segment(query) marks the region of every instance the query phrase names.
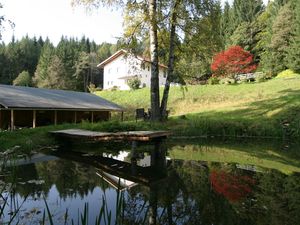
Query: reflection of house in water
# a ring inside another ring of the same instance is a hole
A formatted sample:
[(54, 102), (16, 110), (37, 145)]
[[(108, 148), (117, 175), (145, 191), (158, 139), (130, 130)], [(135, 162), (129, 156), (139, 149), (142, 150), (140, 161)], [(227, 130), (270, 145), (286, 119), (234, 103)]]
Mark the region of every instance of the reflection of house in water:
[(132, 187), (138, 185), (138, 183), (127, 180), (123, 178), (112, 175), (103, 171), (98, 171), (100, 172), (95, 173), (114, 188), (120, 190), (130, 189)]
[[(103, 154), (104, 157), (110, 158), (116, 160), (116, 163), (111, 165), (115, 170), (122, 169), (124, 168), (124, 165), (119, 166), (118, 161), (130, 163), (129, 161), (133, 162), (134, 161), (138, 167), (143, 167), (147, 168), (147, 167), (151, 168), (151, 155), (146, 155), (143, 153), (136, 154), (135, 156), (131, 156), (131, 153), (128, 151), (122, 151), (116, 156), (117, 155), (107, 154)], [(139, 184), (140, 183), (127, 179), (126, 179), (120, 176), (116, 176), (112, 174), (99, 169), (97, 173), (98, 177), (99, 176), (113, 187), (120, 190), (130, 189), (130, 188)], [(164, 160), (166, 160), (165, 164), (167, 164), (167, 159)], [(142, 175), (141, 173), (138, 175)], [(133, 172), (135, 171), (130, 171)]]

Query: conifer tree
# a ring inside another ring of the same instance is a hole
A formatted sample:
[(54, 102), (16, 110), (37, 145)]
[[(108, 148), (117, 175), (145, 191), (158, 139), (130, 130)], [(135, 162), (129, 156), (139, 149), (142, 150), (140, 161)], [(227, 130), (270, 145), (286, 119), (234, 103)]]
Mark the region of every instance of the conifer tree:
[(296, 72), (300, 73), (300, 1), (298, 0), (294, 0), (293, 3), (293, 9), (294, 21), (292, 25), (292, 36), (290, 46), (287, 57), (287, 63), (288, 67)]
[(49, 39), (47, 38), (42, 48), (41, 53), (39, 60), (34, 76), (33, 80), (36, 86), (39, 87), (47, 87), (48, 70), (49, 64), (52, 59), (54, 55), (54, 46), (51, 44)]
[(283, 6), (280, 9), (277, 16), (274, 21), (272, 28), (272, 36), (270, 45), (271, 51), (271, 59), (270, 57), (271, 65), (271, 70), (274, 75), (288, 68), (288, 54), (292, 37), (292, 28), (291, 24), (293, 24), (293, 14), (290, 3), (288, 3)]

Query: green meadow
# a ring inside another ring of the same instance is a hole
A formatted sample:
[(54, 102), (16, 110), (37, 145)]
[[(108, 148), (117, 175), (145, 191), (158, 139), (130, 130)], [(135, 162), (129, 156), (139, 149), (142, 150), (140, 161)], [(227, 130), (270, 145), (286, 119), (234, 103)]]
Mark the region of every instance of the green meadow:
[[(247, 83), (231, 85), (199, 85), (183, 87), (171, 87), (168, 107), (171, 115), (166, 127), (174, 131), (177, 135), (184, 136), (239, 136), (289, 138), (298, 137), (300, 130), (300, 78), (275, 78), (266, 82), (256, 83)], [(95, 93), (98, 95), (121, 105), (127, 109), (125, 116), (125, 120), (134, 120), (134, 113), (136, 108), (149, 108), (150, 91), (146, 88), (133, 91), (102, 91)]]

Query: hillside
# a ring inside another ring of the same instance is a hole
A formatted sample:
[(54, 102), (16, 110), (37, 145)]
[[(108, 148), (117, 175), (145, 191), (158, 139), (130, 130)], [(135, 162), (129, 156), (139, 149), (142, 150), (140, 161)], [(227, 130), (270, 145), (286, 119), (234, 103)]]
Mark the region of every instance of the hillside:
[[(184, 132), (194, 134), (204, 135), (265, 136), (272, 136), (281, 137), (298, 136), (300, 128), (300, 78), (284, 79), (277, 78), (263, 83), (248, 83), (236, 85), (211, 85), (189, 86), (185, 88), (177, 87), (172, 87), (170, 92), (169, 107), (171, 114), (171, 121), (167, 122), (177, 127), (178, 132)], [(128, 109), (126, 115), (128, 119), (133, 119), (134, 109), (143, 107), (147, 109), (149, 106), (150, 93), (149, 89), (141, 89), (136, 91), (103, 91), (95, 93), (98, 95), (121, 105)], [(184, 114), (185, 117), (179, 116)]]

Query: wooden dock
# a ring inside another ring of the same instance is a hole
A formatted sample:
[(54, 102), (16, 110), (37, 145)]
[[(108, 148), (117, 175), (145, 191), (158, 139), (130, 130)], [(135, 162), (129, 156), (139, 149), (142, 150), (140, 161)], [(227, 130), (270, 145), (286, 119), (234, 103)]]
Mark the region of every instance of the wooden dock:
[(66, 130), (62, 130), (49, 132), (53, 135), (60, 138), (77, 139), (84, 141), (150, 141), (152, 140), (165, 138), (172, 134), (170, 133), (172, 132), (164, 131), (137, 131), (117, 132), (113, 133), (109, 132), (98, 132), (79, 129), (68, 129)]

